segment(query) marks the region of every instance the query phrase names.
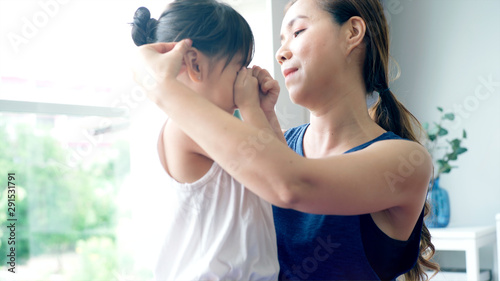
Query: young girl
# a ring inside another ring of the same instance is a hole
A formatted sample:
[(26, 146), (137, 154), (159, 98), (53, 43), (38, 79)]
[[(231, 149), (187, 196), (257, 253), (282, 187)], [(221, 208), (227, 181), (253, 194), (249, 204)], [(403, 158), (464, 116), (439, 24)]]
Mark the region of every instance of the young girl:
[[(426, 205), (426, 194), (432, 171), (431, 158), (412, 130), (413, 117), (389, 90), (389, 47), (388, 28), (380, 2), (376, 0), (297, 0), (291, 2), (283, 20), (281, 35), (282, 45), (276, 54), (292, 101), (310, 109), (310, 123), (288, 130), (285, 135), (289, 148), (276, 138), (263, 139), (248, 161), (234, 156), (242, 152), (241, 146), (250, 139), (257, 139), (266, 122), (266, 115), (259, 107), (258, 98), (235, 94), (235, 102), (243, 112), (251, 113), (252, 124), (239, 122), (180, 83), (176, 78), (191, 42), (143, 46), (140, 51), (144, 64), (155, 71), (158, 83), (149, 90), (150, 97), (164, 111), (217, 162), (249, 189), (275, 205), (274, 216), (276, 227), (281, 280), (392, 280), (405, 273), (406, 280), (422, 280), (426, 278), (423, 268), (439, 269), (437, 265), (428, 260), (434, 251), (423, 217), (428, 209)], [(375, 91), (379, 93), (379, 101), (369, 110), (365, 99)], [(188, 107), (192, 110), (188, 114), (182, 109)]]
[[(271, 205), (247, 190), (220, 166), (171, 119), (167, 119), (158, 140), (158, 151), (161, 164), (165, 172), (165, 187), (177, 198), (175, 206), (171, 206), (171, 213), (165, 215), (168, 226), (168, 232), (163, 243), (155, 270), (155, 280), (277, 280), (279, 268)], [(170, 3), (158, 20), (150, 19), (150, 12), (142, 7), (135, 12), (132, 34), (133, 39), (137, 46), (155, 42), (173, 42), (188, 38), (192, 39), (192, 46), (182, 55), (185, 62), (183, 71), (176, 79), (201, 97), (208, 100), (230, 116), (235, 110), (233, 87), (242, 94), (257, 95), (260, 81), (264, 92), (279, 93), (279, 86), (265, 72), (258, 68), (251, 71), (245, 69), (251, 60), (253, 52), (253, 36), (249, 26), (242, 16), (230, 7), (214, 0), (178, 0)], [(184, 111), (195, 113), (187, 106)], [(211, 119), (212, 115), (205, 115), (205, 119)]]

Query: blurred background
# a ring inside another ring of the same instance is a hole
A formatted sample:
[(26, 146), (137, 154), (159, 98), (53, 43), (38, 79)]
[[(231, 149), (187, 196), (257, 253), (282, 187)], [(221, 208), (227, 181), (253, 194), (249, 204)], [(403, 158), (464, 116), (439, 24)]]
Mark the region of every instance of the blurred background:
[[(169, 1), (137, 0), (105, 0), (101, 1), (67, 0), (0, 0), (0, 182), (6, 187), (8, 173), (16, 174), (16, 275), (10, 274), (6, 263), (7, 239), (7, 188), (0, 188), (0, 280), (144, 280), (149, 279), (162, 230), (162, 211), (170, 198), (162, 198), (162, 171), (156, 152), (156, 141), (165, 117), (133, 81), (129, 66), (135, 47), (130, 36), (130, 23), (136, 9), (141, 6), (148, 7), (156, 19)], [(500, 0), (418, 0), (384, 0), (384, 10), (391, 29), (391, 53), (401, 70), (401, 76), (390, 85), (393, 92), (422, 123), (433, 123), (441, 118), (436, 106), (456, 115), (447, 128), (451, 139), (466, 130), (468, 135), (462, 144), (469, 150), (459, 157), (452, 172), (441, 177), (441, 185), (448, 190), (451, 204), (450, 227), (493, 225), (495, 213), (500, 213), (500, 51)], [(252, 27), (256, 41), (254, 64), (268, 69), (280, 83), (282, 91), (276, 110), (283, 129), (308, 122), (308, 113), (290, 102), (279, 67), (273, 57), (279, 46), (279, 35), (285, 0), (226, 0), (245, 17)], [(463, 252), (441, 251), (436, 257), (444, 267), (466, 267)], [(493, 270), (493, 247), (485, 247), (481, 252), (481, 265)]]

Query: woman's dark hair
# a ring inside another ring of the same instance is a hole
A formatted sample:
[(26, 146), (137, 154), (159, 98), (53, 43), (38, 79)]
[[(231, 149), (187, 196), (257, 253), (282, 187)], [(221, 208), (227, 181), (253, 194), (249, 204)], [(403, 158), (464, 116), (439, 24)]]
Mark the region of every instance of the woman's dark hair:
[[(421, 124), (397, 99), (389, 89), (389, 29), (380, 0), (316, 0), (320, 8), (330, 13), (337, 24), (342, 25), (352, 17), (357, 16), (365, 21), (367, 29), (364, 40), (366, 49), (366, 53), (363, 68), (363, 76), (367, 94), (377, 91), (380, 97), (377, 102), (371, 109), (371, 115), (375, 122), (387, 131), (391, 131), (403, 138), (419, 142), (418, 134), (414, 133), (416, 129), (422, 133)], [(420, 253), (417, 262), (413, 268), (404, 275), (405, 280), (424, 280), (428, 278), (423, 268), (428, 268), (435, 271), (439, 271), (439, 265), (431, 260), (435, 252), (435, 248), (431, 241), (431, 234), (423, 222), (420, 244)], [(424, 215), (428, 214), (431, 206), (426, 202), (424, 208)], [(299, 0), (293, 0), (288, 3), (287, 9)]]
[(253, 57), (254, 47), (254, 37), (249, 25), (243, 17), (229, 5), (213, 0), (176, 0), (169, 4), (158, 20), (151, 18), (150, 12), (147, 8), (141, 7), (135, 12), (132, 30), (132, 36), (134, 43), (138, 46), (150, 43), (161, 42), (177, 42), (187, 38), (193, 41), (192, 46), (207, 56), (217, 60), (226, 58), (226, 67), (236, 55), (241, 54), (242, 58), (241, 62), (242, 66), (248, 66)]

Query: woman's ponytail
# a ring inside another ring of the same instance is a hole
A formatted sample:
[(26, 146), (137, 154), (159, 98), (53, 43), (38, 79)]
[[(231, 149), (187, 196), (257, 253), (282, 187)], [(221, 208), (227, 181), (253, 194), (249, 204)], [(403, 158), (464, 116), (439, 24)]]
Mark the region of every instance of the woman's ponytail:
[(419, 142), (419, 135), (415, 134), (415, 129), (421, 130), (419, 121), (405, 108), (403, 104), (399, 102), (395, 95), (394, 96), (388, 87), (387, 89), (379, 91), (379, 98), (376, 104), (371, 108), (371, 115), (376, 123), (387, 131), (390, 131), (403, 138)]

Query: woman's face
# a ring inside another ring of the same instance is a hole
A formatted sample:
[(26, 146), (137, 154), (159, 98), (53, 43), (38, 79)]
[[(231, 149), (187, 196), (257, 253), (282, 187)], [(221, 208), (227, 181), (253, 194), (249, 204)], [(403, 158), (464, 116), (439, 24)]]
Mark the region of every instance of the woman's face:
[(275, 56), (281, 65), (282, 73), (285, 78), (285, 83), (293, 102), (308, 107), (321, 101), (321, 97), (324, 92), (335, 88), (337, 81), (336, 77), (342, 67), (342, 56), (340, 34), (340, 26), (334, 23), (332, 16), (327, 12), (319, 8), (315, 0), (299, 0), (289, 8), (282, 22), (281, 35), (281, 46)]

